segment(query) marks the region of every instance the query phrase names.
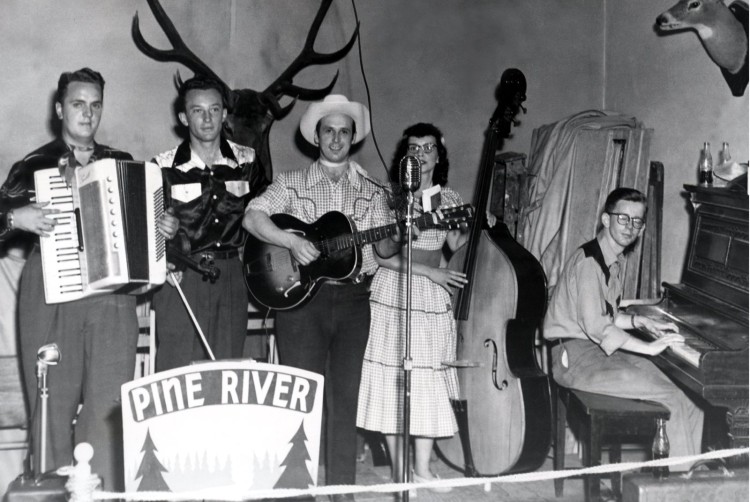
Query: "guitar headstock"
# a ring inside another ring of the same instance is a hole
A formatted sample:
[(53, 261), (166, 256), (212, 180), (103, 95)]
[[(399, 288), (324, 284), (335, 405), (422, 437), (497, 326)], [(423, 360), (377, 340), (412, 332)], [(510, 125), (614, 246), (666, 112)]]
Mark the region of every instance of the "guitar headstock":
[(492, 124), (502, 138), (510, 137), (511, 125), (518, 126), (520, 122), (515, 118), (521, 109), (526, 114), (526, 109), (521, 105), (526, 99), (526, 93), (527, 83), (524, 75), (520, 70), (513, 68), (509, 68), (504, 71), (501, 77), (501, 81), (496, 91), (496, 97), (498, 101), (498, 105), (492, 117)]
[(422, 217), (425, 223), (417, 225), (421, 228), (457, 229), (467, 225), (473, 221), (475, 210), (470, 204), (465, 204), (458, 206), (453, 206), (441, 208), (429, 213), (425, 213)]

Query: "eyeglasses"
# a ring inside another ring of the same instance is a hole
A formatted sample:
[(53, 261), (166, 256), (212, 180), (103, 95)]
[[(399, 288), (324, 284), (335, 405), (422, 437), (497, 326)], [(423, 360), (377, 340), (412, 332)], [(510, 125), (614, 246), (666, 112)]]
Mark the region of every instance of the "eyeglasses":
[(427, 143), (423, 145), (411, 144), (407, 145), (407, 152), (410, 154), (417, 154), (423, 151), (427, 154), (429, 154), (433, 152), (437, 146), (436, 144), (432, 143)]
[(644, 226), (645, 222), (644, 218), (635, 217), (631, 217), (627, 214), (621, 213), (607, 212), (611, 215), (617, 217), (617, 221), (620, 225), (624, 226), (628, 226), (632, 222), (633, 229), (640, 229)]

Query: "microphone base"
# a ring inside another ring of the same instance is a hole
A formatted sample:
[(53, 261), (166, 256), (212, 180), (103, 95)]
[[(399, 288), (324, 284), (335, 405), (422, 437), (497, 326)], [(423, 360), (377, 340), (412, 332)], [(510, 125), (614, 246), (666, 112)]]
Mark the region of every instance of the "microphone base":
[(65, 488), (65, 484), (68, 480), (68, 476), (61, 476), (51, 472), (43, 475), (36, 479), (32, 477), (25, 477), (23, 474), (11, 482), (3, 499), (3, 502), (67, 502), (67, 492)]

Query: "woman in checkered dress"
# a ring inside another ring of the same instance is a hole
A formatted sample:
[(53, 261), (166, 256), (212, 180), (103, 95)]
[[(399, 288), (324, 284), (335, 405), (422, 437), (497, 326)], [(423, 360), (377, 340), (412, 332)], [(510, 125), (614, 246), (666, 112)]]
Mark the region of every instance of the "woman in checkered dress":
[[(429, 470), (430, 455), (435, 438), (452, 436), (458, 429), (449, 399), (458, 398), (458, 382), (455, 368), (442, 364), (456, 359), (456, 329), (448, 288), (464, 286), (466, 279), (463, 273), (440, 267), (443, 246), (446, 242), (453, 251), (465, 242), (467, 235), (459, 230), (425, 229), (412, 244), (412, 307), (411, 353), (413, 368), (411, 374), (410, 433), (415, 439), (414, 480), (429, 480), (435, 477)], [(403, 368), (406, 309), (406, 261), (404, 252), (389, 259), (376, 258), (380, 265), (371, 287), (371, 320), (369, 340), (364, 359), (359, 395), (357, 426), (369, 430), (382, 432), (386, 437), (395, 479), (400, 477), (402, 457), (400, 435), (403, 430)], [(391, 178), (397, 181), (400, 159), (406, 154), (416, 156), (421, 164), (421, 187), (415, 194), (415, 201), (421, 201), (421, 191), (437, 184), (441, 185), (439, 208), (463, 204), (460, 195), (446, 186), (449, 164), (442, 133), (431, 124), (419, 123), (405, 130), (393, 160)], [(415, 202), (415, 214), (422, 214), (420, 202)]]

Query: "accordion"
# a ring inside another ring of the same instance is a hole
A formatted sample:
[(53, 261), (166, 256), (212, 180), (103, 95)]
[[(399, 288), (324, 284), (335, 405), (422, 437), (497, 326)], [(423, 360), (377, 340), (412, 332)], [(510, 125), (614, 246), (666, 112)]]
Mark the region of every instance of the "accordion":
[(50, 202), (46, 207), (61, 211), (48, 216), (58, 221), (48, 237), (40, 238), (46, 304), (56, 304), (112, 292), (138, 294), (165, 282), (166, 276), (166, 252), (165, 239), (157, 230), (156, 224), (164, 212), (164, 204), (161, 169), (153, 163), (104, 159), (76, 169), (70, 187), (57, 167), (35, 171), (36, 202)]

